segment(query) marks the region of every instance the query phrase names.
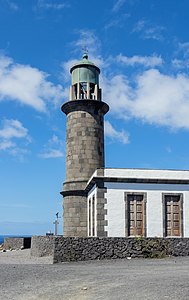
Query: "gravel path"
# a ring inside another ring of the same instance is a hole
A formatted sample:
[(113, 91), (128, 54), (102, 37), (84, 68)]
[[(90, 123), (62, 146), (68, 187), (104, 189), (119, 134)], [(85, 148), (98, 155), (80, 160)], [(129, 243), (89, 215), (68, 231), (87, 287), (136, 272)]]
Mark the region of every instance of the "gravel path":
[(131, 300), (161, 300), (165, 299), (176, 300), (185, 300), (189, 299), (189, 257), (185, 257), (161, 259), (134, 259), (94, 261), (69, 263), (51, 264), (52, 260), (49, 258), (30, 259), (30, 254), (28, 250), (23, 250), (14, 252), (0, 253), (0, 300), (33, 300), (61, 300), (59, 299), (68, 300)]
[(23, 250), (16, 250), (4, 252), (0, 252), (0, 265), (3, 264), (52, 264), (52, 257), (47, 257), (35, 258), (30, 256), (30, 249), (27, 249)]

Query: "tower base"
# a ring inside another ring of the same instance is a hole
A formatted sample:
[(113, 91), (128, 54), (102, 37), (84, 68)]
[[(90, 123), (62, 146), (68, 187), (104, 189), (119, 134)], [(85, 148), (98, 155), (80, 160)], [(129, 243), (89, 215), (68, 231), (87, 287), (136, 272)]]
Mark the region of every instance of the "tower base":
[(87, 235), (87, 195), (85, 191), (84, 190), (84, 186), (85, 186), (87, 182), (85, 181), (80, 181), (76, 182), (65, 182), (63, 187), (64, 187), (62, 192), (61, 193), (63, 197), (63, 216), (64, 222), (63, 235), (66, 237), (70, 236), (81, 237), (86, 237)]
[(64, 222), (64, 226), (63, 230), (64, 234), (62, 234), (66, 237), (70, 236), (81, 237), (86, 237), (87, 235), (87, 197), (85, 196), (79, 196), (74, 195), (70, 196), (64, 196), (63, 214)]

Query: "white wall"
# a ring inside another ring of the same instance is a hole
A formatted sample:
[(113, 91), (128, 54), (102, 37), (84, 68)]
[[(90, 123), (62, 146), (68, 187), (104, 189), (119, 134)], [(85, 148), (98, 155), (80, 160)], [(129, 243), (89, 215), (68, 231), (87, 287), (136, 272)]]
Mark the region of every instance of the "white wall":
[(96, 195), (96, 186), (94, 186), (91, 190), (88, 195), (87, 202), (87, 228), (88, 236), (90, 236), (91, 235), (89, 231), (89, 199), (93, 200), (93, 196), (95, 196), (95, 212), (94, 212), (93, 211), (92, 204), (91, 207), (91, 217), (90, 215), (91, 223), (91, 229), (92, 231), (92, 226), (93, 212), (94, 214), (95, 216), (95, 236), (97, 236), (97, 217), (96, 213), (97, 215), (96, 202), (97, 204)]
[(105, 226), (105, 230), (108, 232), (108, 236), (111, 237), (124, 237), (125, 235), (125, 206), (124, 195), (123, 190), (116, 189), (110, 188), (105, 195), (107, 199), (107, 204), (105, 205), (105, 209), (107, 209), (107, 215), (105, 216), (105, 220), (108, 220), (108, 226)]
[(183, 205), (183, 219), (184, 233), (184, 237), (189, 237), (189, 192), (187, 192), (189, 191), (185, 192), (183, 202), (184, 200)]
[(105, 227), (105, 231), (106, 229), (109, 237), (125, 237), (125, 205), (124, 192), (147, 192), (146, 214), (147, 234), (148, 237), (163, 237), (163, 226), (162, 203), (162, 193), (183, 193), (183, 216), (184, 236), (189, 238), (189, 185), (155, 184), (143, 184), (121, 183), (105, 183), (105, 187), (107, 188), (106, 199), (107, 197), (107, 204), (104, 206), (107, 210), (106, 220), (108, 220), (108, 226)]

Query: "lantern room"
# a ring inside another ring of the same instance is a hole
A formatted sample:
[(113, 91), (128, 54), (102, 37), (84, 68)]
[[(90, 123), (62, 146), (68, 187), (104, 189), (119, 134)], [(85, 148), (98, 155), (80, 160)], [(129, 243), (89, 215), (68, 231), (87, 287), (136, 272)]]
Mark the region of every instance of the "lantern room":
[(96, 100), (101, 101), (101, 90), (99, 87), (99, 79), (100, 69), (93, 63), (88, 60), (88, 56), (86, 52), (85, 54), (84, 52), (82, 60), (77, 63), (71, 67), (70, 72), (72, 76), (72, 84), (70, 88), (70, 95), (69, 100)]

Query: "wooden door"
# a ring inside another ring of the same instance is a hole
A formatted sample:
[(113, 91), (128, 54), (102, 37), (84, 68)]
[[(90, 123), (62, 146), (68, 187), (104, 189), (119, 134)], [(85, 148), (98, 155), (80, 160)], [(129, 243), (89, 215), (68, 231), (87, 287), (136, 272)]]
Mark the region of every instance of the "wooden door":
[(131, 236), (144, 236), (144, 202), (143, 195), (140, 195), (135, 194), (131, 195), (128, 195), (128, 235)]
[(181, 207), (180, 196), (174, 195), (168, 195), (166, 196), (165, 197), (165, 209), (166, 229), (166, 236), (180, 236), (181, 234), (181, 223), (180, 225), (181, 219)]

